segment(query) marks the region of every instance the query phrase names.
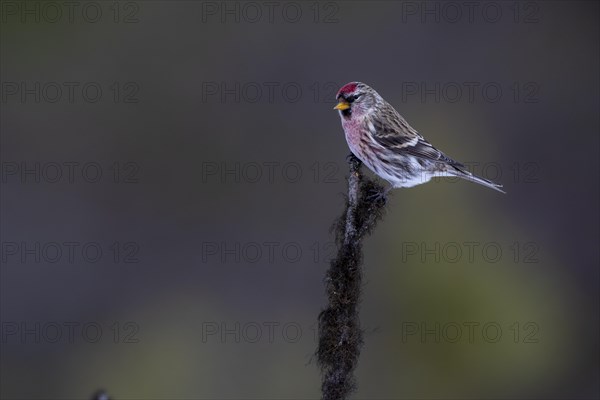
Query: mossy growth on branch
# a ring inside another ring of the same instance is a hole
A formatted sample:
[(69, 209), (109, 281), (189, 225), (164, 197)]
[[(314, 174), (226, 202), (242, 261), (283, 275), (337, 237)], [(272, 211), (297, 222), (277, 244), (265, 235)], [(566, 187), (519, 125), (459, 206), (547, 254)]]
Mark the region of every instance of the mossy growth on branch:
[(382, 185), (361, 174), (361, 162), (352, 154), (348, 159), (350, 166), (350, 175), (348, 179), (348, 195), (344, 212), (335, 222), (332, 228), (335, 234), (337, 249), (337, 255), (331, 262), (325, 278), (325, 283), (328, 300), (328, 306), (319, 314), (319, 341), (316, 356), (323, 375), (322, 392), (324, 400), (337, 400), (346, 399), (356, 388), (356, 382), (353, 373), (357, 365), (363, 341), (363, 332), (360, 327), (359, 312), (362, 284), (362, 239), (371, 233), (378, 221), (382, 218), (386, 201), (386, 191)]

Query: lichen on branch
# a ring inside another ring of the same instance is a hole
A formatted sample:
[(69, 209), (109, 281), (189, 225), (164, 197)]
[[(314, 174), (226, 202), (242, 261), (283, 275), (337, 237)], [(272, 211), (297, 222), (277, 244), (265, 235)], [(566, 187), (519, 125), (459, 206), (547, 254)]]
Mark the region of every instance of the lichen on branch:
[(328, 300), (328, 306), (319, 314), (319, 342), (316, 354), (323, 378), (322, 387), (323, 400), (345, 400), (356, 388), (354, 372), (357, 365), (363, 340), (359, 317), (359, 306), (361, 298), (362, 280), (362, 239), (370, 233), (381, 218), (386, 204), (386, 192), (383, 186), (363, 175), (361, 171), (361, 161), (351, 154), (348, 158), (351, 173), (348, 178), (348, 194), (345, 210), (333, 225), (337, 248), (336, 257), (331, 260), (325, 279), (325, 283)]

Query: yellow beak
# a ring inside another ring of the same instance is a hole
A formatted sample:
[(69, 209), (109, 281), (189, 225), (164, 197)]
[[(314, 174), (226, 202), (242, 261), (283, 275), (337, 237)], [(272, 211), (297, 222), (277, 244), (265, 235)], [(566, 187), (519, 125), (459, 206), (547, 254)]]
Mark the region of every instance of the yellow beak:
[(334, 108), (335, 110), (339, 110), (342, 111), (350, 108), (350, 104), (344, 101), (340, 101)]

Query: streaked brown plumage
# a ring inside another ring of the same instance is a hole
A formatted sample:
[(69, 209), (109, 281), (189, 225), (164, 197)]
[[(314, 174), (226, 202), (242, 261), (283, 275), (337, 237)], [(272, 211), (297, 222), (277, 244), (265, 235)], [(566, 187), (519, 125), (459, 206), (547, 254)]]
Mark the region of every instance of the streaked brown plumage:
[(431, 178), (441, 176), (454, 176), (475, 182), (501, 192), (501, 186), (483, 178), (471, 174), (464, 165), (448, 157), (429, 143), (388, 103), (374, 90), (366, 84), (352, 81), (341, 88), (336, 97), (339, 102), (335, 109), (339, 110), (341, 120), (347, 142), (353, 154), (357, 157), (375, 173), (382, 178), (390, 182), (391, 188), (409, 187), (428, 182)]

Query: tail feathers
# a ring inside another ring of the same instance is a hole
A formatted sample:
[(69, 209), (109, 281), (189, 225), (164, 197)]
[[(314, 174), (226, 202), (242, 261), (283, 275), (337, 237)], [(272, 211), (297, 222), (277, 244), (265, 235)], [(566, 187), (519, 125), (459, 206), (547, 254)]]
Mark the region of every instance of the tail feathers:
[(468, 180), (482, 185), (495, 190), (504, 194), (507, 193), (501, 189), (503, 186), (481, 177), (479, 177), (465, 170), (454, 167), (456, 169), (453, 171), (448, 171), (450, 175), (456, 176), (466, 180)]

